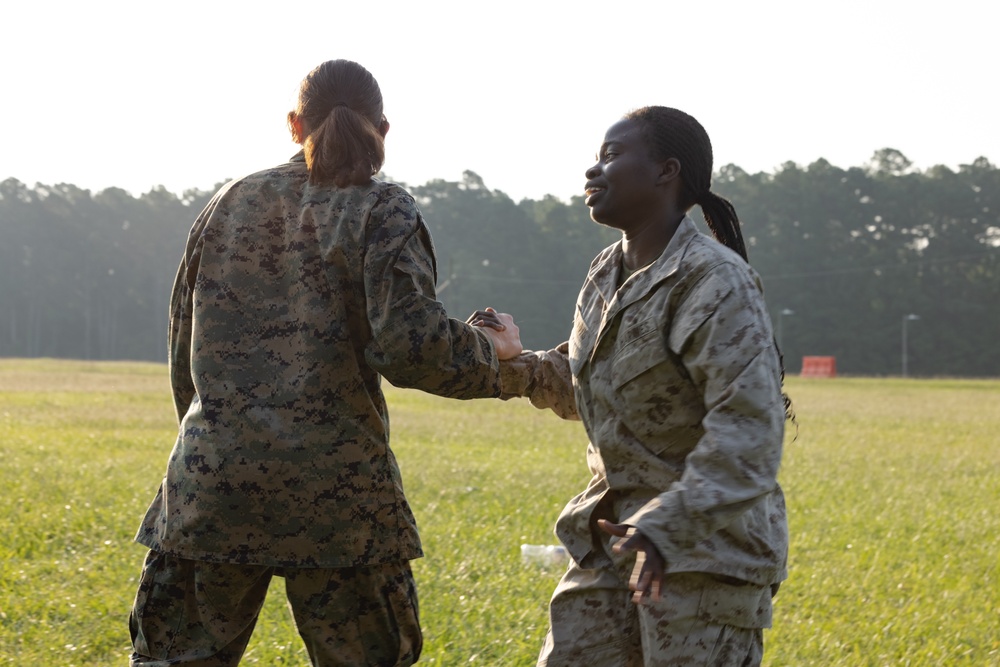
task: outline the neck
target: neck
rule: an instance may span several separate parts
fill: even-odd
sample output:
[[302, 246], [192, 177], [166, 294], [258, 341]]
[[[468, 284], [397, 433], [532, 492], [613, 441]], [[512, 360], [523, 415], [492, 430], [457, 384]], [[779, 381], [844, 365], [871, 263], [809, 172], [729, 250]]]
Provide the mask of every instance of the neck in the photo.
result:
[[672, 238], [684, 217], [682, 213], [668, 216], [654, 220], [635, 229], [623, 232], [622, 249], [625, 268], [630, 271], [634, 271], [655, 261], [663, 252]]

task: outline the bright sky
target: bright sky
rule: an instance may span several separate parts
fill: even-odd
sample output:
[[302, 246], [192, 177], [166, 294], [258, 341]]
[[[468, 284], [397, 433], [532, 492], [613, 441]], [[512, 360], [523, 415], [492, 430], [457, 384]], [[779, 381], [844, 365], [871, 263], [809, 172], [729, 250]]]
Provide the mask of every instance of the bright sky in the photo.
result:
[[1000, 131], [997, 127], [1000, 1], [972, 0], [926, 3], [893, 0], [687, 1], [531, 0], [437, 2], [340, 0], [273, 2], [75, 0], [7, 3], [0, 15], [0, 181], [11, 176], [29, 185], [66, 182], [94, 190], [118, 185], [137, 195], [160, 183], [173, 191], [201, 188], [284, 161], [295, 151], [284, 124], [301, 79], [316, 63], [344, 57], [361, 62], [380, 82], [390, 123], [385, 171], [394, 180], [415, 186], [434, 178], [458, 180], [465, 169], [478, 173], [488, 185], [517, 199], [578, 195], [606, 128], [629, 109], [653, 103], [681, 108], [699, 119], [713, 138], [716, 168], [732, 162], [749, 171], [773, 171], [786, 160], [805, 165], [821, 157], [840, 167], [861, 166], [880, 147], [898, 148], [921, 169], [941, 163], [953, 168], [982, 156], [1000, 162]]

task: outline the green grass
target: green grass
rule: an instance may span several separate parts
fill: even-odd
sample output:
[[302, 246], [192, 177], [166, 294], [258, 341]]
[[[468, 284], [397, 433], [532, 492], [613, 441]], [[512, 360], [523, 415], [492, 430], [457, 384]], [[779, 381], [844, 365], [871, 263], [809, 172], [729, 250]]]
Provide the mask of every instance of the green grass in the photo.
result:
[[[806, 380], [790, 377], [788, 384], [801, 423], [797, 440], [790, 429], [781, 477], [788, 496], [792, 537], [791, 575], [776, 599], [775, 627], [765, 634], [767, 665], [1000, 665], [1000, 381], [865, 379]], [[0, 359], [0, 665], [71, 666], [124, 664], [129, 650], [126, 621], [144, 551], [130, 540], [163, 472], [176, 429], [163, 365]], [[553, 543], [552, 525], [562, 505], [586, 483], [585, 437], [579, 424], [564, 422], [521, 401], [458, 402], [388, 388], [394, 444], [428, 555], [415, 563], [426, 643], [422, 664], [532, 665], [545, 631], [547, 601], [559, 573], [520, 563], [521, 543]], [[243, 664], [303, 666], [308, 663], [276, 580]]]

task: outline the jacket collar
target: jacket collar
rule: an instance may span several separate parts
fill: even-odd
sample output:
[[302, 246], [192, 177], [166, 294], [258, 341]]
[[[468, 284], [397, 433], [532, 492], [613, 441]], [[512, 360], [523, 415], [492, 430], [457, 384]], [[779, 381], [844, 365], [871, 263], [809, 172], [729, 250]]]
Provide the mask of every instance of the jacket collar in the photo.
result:
[[699, 232], [694, 222], [689, 216], [685, 216], [661, 255], [651, 264], [637, 271], [625, 281], [621, 288], [617, 288], [622, 268], [622, 252], [621, 241], [611, 246], [601, 259], [593, 266], [587, 277], [587, 282], [599, 293], [603, 303], [600, 325], [594, 333], [593, 345], [587, 352], [587, 357], [592, 357], [609, 325], [622, 310], [643, 297], [658, 284], [676, 272], [686, 253], [686, 249]]
[[685, 216], [661, 255], [649, 265], [635, 272], [619, 290], [618, 285], [622, 268], [622, 244], [620, 240], [611, 247], [602, 259], [595, 263], [588, 274], [587, 281], [593, 284], [609, 307], [617, 296], [620, 302], [634, 294], [634, 298], [642, 295], [651, 287], [677, 271], [688, 244], [700, 233], [690, 216]]

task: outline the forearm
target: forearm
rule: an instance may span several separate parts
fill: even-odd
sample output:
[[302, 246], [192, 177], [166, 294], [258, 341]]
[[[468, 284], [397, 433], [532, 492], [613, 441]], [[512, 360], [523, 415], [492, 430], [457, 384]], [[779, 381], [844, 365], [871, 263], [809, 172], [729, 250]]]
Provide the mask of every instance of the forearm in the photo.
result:
[[366, 351], [366, 361], [395, 386], [415, 388], [446, 397], [462, 399], [497, 397], [500, 393], [500, 378], [497, 358], [492, 343], [487, 335], [475, 327], [448, 317], [441, 304], [413, 292], [405, 303], [396, 304], [393, 317], [382, 322], [384, 326], [373, 332], [373, 342]]
[[568, 360], [568, 344], [564, 343], [556, 348], [546, 351], [526, 351], [512, 359], [500, 362], [500, 374], [502, 386], [501, 398], [527, 397], [533, 406], [540, 409], [550, 409], [562, 418], [576, 420], [580, 419], [576, 404], [572, 375]]

